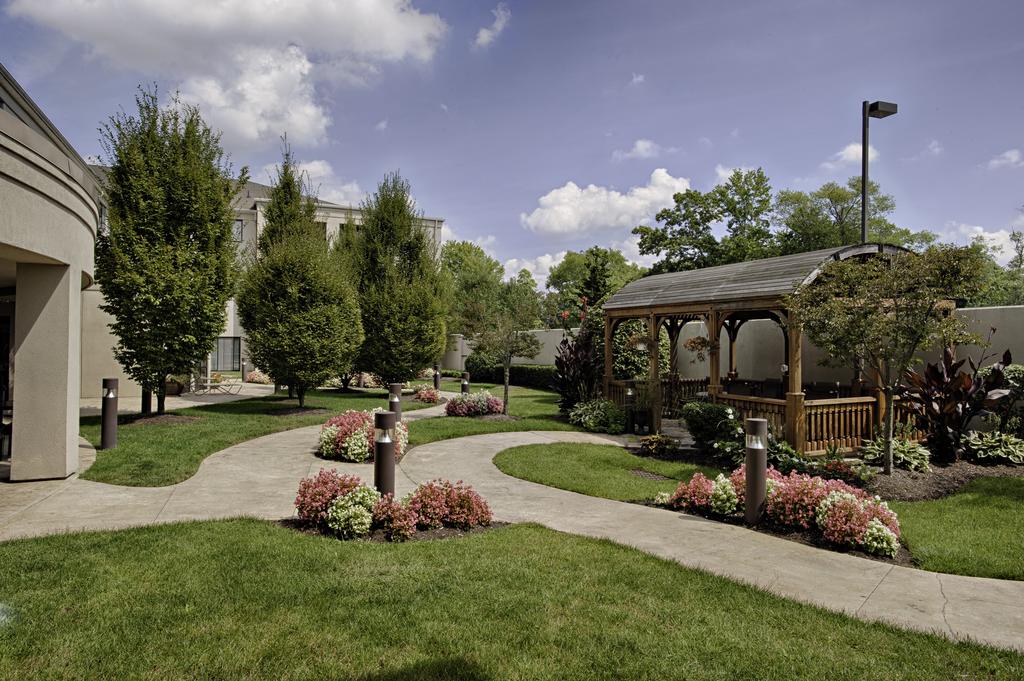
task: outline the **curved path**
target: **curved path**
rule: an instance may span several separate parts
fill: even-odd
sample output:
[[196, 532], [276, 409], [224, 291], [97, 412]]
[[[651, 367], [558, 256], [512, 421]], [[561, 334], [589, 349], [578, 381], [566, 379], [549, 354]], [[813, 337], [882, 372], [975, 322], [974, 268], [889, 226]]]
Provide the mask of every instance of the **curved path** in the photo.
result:
[[[521, 432], [471, 436], [414, 447], [402, 462], [397, 483], [399, 495], [414, 488], [417, 483], [436, 478], [462, 479], [475, 487], [490, 503], [499, 521], [536, 522], [556, 530], [611, 540], [686, 565], [761, 587], [777, 594], [869, 620], [881, 620], [912, 629], [934, 632], [1024, 651], [1024, 582], [947, 575], [912, 569], [819, 549], [745, 529], [670, 511], [586, 496], [506, 476], [491, 463], [495, 453], [512, 446], [557, 442], [619, 443], [617, 438], [574, 432]], [[225, 449], [205, 460], [195, 476], [177, 485], [163, 488], [126, 488], [75, 479], [61, 482], [31, 503], [17, 508], [0, 498], [0, 540], [73, 530], [121, 528], [140, 524], [245, 516], [273, 519], [294, 515], [292, 505], [298, 481], [325, 466], [360, 475], [366, 482], [372, 481], [372, 464], [348, 464], [322, 461], [313, 455], [318, 425], [269, 435]], [[407, 414], [410, 420], [437, 415], [438, 407]]]

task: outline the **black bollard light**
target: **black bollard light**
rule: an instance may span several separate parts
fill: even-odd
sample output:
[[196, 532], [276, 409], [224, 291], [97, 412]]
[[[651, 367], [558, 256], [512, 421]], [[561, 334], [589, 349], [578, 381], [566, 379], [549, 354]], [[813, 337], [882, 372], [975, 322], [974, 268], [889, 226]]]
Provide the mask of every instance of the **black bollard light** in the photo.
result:
[[636, 404], [636, 396], [633, 387], [628, 387], [625, 394], [626, 426], [626, 434], [634, 434], [636, 430], [636, 416], [635, 412]]
[[384, 495], [395, 493], [395, 432], [397, 422], [395, 413], [389, 411], [375, 412], [374, 485], [377, 491]]
[[465, 394], [469, 394], [470, 390], [470, 372], [463, 372], [461, 382], [461, 393]]
[[101, 432], [101, 440], [100, 449], [105, 450], [117, 447], [118, 391], [118, 378], [103, 378], [102, 383]]
[[396, 421], [401, 421], [402, 417], [402, 409], [400, 400], [403, 383], [391, 383], [389, 386], [389, 410], [395, 414]]
[[747, 523], [753, 525], [759, 522], [763, 513], [767, 490], [767, 463], [768, 425], [766, 419], [754, 418], [749, 418], [745, 420], [746, 443], [745, 476], [745, 519]]
[[440, 368], [439, 364], [435, 363], [433, 366], [433, 386], [435, 390], [440, 390], [441, 377]]

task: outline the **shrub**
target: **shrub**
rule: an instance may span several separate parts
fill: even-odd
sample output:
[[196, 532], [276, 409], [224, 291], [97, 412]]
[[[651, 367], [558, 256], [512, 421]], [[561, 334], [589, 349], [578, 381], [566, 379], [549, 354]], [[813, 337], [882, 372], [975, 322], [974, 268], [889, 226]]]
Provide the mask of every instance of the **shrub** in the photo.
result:
[[611, 401], [604, 399], [597, 399], [579, 403], [570, 411], [569, 418], [570, 423], [578, 425], [591, 432], [600, 432], [612, 434], [619, 434], [624, 432], [626, 423], [626, 413]]
[[258, 369], [254, 369], [246, 374], [245, 378], [245, 382], [259, 384], [271, 384], [274, 382], [269, 375]]
[[442, 377], [451, 378], [461, 378], [463, 372], [458, 370], [452, 369], [441, 369], [440, 372]]
[[861, 543], [870, 518], [860, 499], [850, 493], [841, 491], [833, 491], [826, 495], [819, 504], [815, 512], [817, 525], [822, 531], [825, 538], [839, 545], [857, 546]]
[[316, 476], [303, 479], [299, 484], [298, 493], [294, 503], [299, 518], [309, 524], [321, 525], [325, 523], [328, 509], [333, 501], [338, 497], [345, 495], [360, 485], [360, 479], [356, 476], [341, 474], [332, 469], [321, 469]]
[[460, 394], [448, 400], [445, 407], [446, 415], [463, 417], [496, 414], [502, 414], [505, 405], [502, 400], [492, 396], [486, 391], [479, 391], [471, 394]]
[[[893, 454], [893, 466], [903, 468], [911, 471], [926, 472], [930, 470], [929, 462], [930, 456], [929, 450], [919, 444], [903, 439], [894, 438], [892, 442]], [[863, 446], [860, 451], [860, 455], [866, 463], [881, 466], [884, 459], [884, 449], [885, 445], [884, 438], [879, 437]]]
[[499, 382], [496, 380], [490, 380], [484, 376], [489, 372], [497, 372], [501, 364], [500, 358], [480, 350], [474, 350], [471, 354], [466, 357], [464, 363], [465, 370], [471, 374], [471, 378], [483, 382]]
[[862, 545], [867, 552], [891, 557], [895, 557], [898, 551], [899, 545], [899, 536], [877, 519], [872, 519], [869, 522], [863, 538]]
[[[349, 410], [328, 420], [321, 428], [318, 451], [325, 458], [359, 462], [372, 460], [374, 451], [375, 439], [374, 414], [384, 410], [379, 408], [371, 411], [363, 411]], [[395, 458], [399, 458], [406, 448], [408, 441], [408, 429], [405, 423], [399, 422], [396, 427]]]
[[411, 538], [416, 529], [418, 517], [415, 511], [407, 505], [395, 500], [393, 496], [389, 494], [380, 498], [374, 505], [372, 511], [373, 525], [381, 530], [388, 541], [404, 541]]
[[685, 404], [681, 410], [681, 417], [686, 423], [687, 429], [700, 449], [713, 452], [715, 443], [721, 441], [737, 441], [743, 434], [742, 426], [739, 422], [733, 409], [724, 405], [705, 402], [696, 401]]
[[337, 533], [339, 537], [348, 539], [366, 536], [371, 529], [373, 517], [372, 510], [381, 497], [377, 491], [361, 484], [347, 493], [336, 498], [327, 510], [326, 523], [329, 528]]
[[414, 393], [413, 398], [414, 400], [426, 403], [435, 404], [441, 401], [441, 396], [439, 391], [431, 387], [421, 387]]
[[[509, 379], [510, 385], [547, 390], [553, 389], [557, 383], [557, 374], [555, 365], [515, 365], [510, 366], [510, 374]], [[474, 352], [466, 358], [466, 369], [471, 375], [471, 381], [485, 383], [504, 384], [504, 369], [499, 361], [492, 361], [484, 356], [485, 360], [478, 362], [470, 362], [478, 354]]]
[[661, 457], [665, 456], [676, 448], [675, 442], [669, 437], [664, 435], [656, 434], [641, 438], [640, 443], [640, 452], [642, 456]]
[[417, 515], [417, 525], [422, 529], [435, 529], [447, 526], [467, 530], [475, 526], [488, 525], [492, 522], [492, 513], [486, 501], [469, 486], [460, 481], [455, 483], [445, 480], [434, 480], [420, 485], [407, 498], [408, 507]]
[[1002, 460], [1019, 465], [1024, 464], [1024, 440], [1010, 434], [997, 431], [987, 432], [972, 431], [965, 442], [968, 455], [975, 460]]
[[710, 501], [710, 508], [712, 512], [722, 515], [730, 515], [736, 511], [738, 502], [738, 497], [731, 481], [723, 474], [719, 474], [712, 485]]
[[653, 497], [652, 502], [653, 504], [661, 506], [668, 506], [672, 498], [672, 493], [668, 492], [659, 492]]
[[667, 504], [671, 507], [690, 511], [705, 512], [710, 509], [711, 497], [714, 485], [702, 472], [696, 472], [689, 482], [681, 482]]
[[[744, 509], [746, 485], [746, 473], [745, 464], [742, 464], [730, 474], [730, 480], [735, 490], [737, 498], [737, 508]], [[781, 481], [785, 478], [781, 473], [772, 466], [768, 466], [767, 471], [767, 478], [770, 483], [776, 483]]]
[[771, 493], [767, 496], [765, 513], [770, 519], [780, 525], [809, 529], [814, 526], [817, 507], [830, 492], [837, 491], [847, 492], [859, 498], [864, 498], [864, 492], [839, 480], [826, 480], [820, 477], [792, 472], [772, 487]]

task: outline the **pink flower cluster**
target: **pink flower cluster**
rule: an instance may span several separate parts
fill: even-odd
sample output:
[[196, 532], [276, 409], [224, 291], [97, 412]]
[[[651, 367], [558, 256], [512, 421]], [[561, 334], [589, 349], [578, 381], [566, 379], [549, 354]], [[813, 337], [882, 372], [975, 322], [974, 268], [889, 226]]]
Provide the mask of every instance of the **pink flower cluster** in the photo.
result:
[[360, 485], [360, 479], [356, 476], [340, 474], [332, 469], [321, 469], [316, 476], [304, 479], [300, 482], [295, 504], [298, 516], [306, 523], [320, 525], [325, 521], [327, 509], [337, 497], [348, 493]]
[[461, 394], [449, 400], [446, 404], [446, 415], [465, 417], [504, 413], [504, 402], [500, 399], [492, 396], [483, 391], [473, 394]]
[[900, 528], [896, 514], [885, 505], [873, 498], [855, 498], [843, 496], [832, 501], [823, 517], [818, 521], [825, 539], [840, 545], [859, 546], [864, 543], [864, 538], [871, 520], [877, 519], [898, 537], [900, 536]]
[[413, 399], [425, 403], [435, 404], [439, 402], [441, 398], [440, 392], [432, 387], [422, 387], [414, 393]]
[[372, 513], [374, 526], [382, 530], [386, 538], [390, 541], [404, 541], [412, 537], [416, 530], [418, 518], [416, 512], [407, 505], [395, 500], [393, 496], [389, 494], [380, 499], [374, 506]]
[[373, 415], [367, 411], [350, 410], [329, 419], [323, 424], [322, 428], [331, 427], [337, 428], [336, 439], [339, 449], [347, 439], [356, 432], [364, 430], [369, 426], [369, 440], [371, 451], [374, 443]]
[[710, 510], [711, 494], [714, 483], [700, 472], [696, 472], [688, 483], [684, 482], [680, 484], [668, 502], [670, 507], [693, 511], [700, 511], [704, 512]]
[[410, 496], [408, 500], [409, 508], [417, 514], [419, 527], [423, 529], [435, 529], [446, 526], [467, 530], [473, 527], [490, 525], [492, 518], [492, 513], [486, 501], [469, 486], [460, 481], [453, 483], [446, 480], [434, 480], [420, 485]]
[[[743, 508], [745, 501], [746, 479], [745, 463], [738, 467], [729, 477], [737, 495], [739, 508]], [[772, 466], [768, 466], [767, 471], [767, 479], [779, 484], [785, 479], [783, 475]]]
[[793, 526], [808, 529], [814, 526], [816, 509], [823, 499], [832, 491], [849, 493], [858, 499], [863, 499], [867, 496], [863, 491], [839, 480], [826, 480], [820, 477], [794, 472], [780, 478], [772, 488], [767, 500], [765, 512], [769, 518], [780, 525]]

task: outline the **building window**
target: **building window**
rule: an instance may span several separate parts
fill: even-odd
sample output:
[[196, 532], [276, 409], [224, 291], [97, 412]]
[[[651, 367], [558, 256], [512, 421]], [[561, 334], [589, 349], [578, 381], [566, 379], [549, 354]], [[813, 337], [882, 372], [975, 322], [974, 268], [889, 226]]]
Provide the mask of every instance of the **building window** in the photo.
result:
[[237, 243], [241, 243], [243, 239], [244, 229], [244, 221], [241, 219], [235, 219], [233, 226], [233, 240]]
[[239, 371], [241, 367], [241, 337], [219, 337], [211, 356], [211, 371]]

